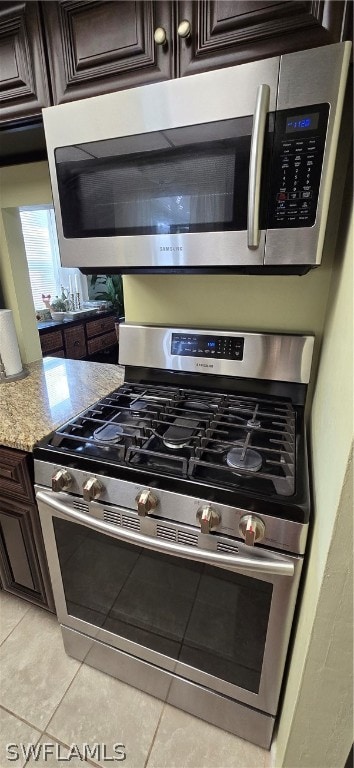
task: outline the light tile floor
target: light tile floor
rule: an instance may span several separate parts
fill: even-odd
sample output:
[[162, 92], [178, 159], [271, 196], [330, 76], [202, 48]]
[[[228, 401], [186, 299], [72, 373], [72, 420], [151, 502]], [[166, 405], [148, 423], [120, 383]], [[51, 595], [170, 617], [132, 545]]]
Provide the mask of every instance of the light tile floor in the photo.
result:
[[[121, 765], [129, 768], [268, 768], [270, 764], [270, 753], [187, 714], [67, 656], [63, 647], [60, 629], [55, 617], [44, 611], [6, 593], [0, 592], [0, 768], [34, 766], [81, 768]], [[63, 761], [73, 743], [79, 746], [85, 743], [92, 747], [96, 743], [106, 745], [106, 760], [102, 754], [86, 754], [87, 763], [78, 757]], [[10, 759], [6, 747], [8, 743], [42, 745], [42, 749], [27, 760], [23, 752], [17, 760]], [[111, 759], [117, 756], [112, 746], [118, 743], [125, 745], [126, 758], [123, 763]], [[53, 744], [57, 754], [44, 756], [43, 744]]]

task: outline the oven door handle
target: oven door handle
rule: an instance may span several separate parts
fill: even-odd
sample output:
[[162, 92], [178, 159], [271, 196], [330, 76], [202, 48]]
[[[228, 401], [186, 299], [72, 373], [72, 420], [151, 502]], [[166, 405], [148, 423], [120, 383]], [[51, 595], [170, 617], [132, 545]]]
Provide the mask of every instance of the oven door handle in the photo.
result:
[[253, 122], [250, 155], [249, 174], [248, 205], [248, 220], [247, 224], [248, 232], [248, 248], [258, 247], [260, 236], [259, 216], [260, 202], [261, 177], [262, 169], [264, 140], [265, 136], [266, 120], [269, 107], [270, 93], [270, 87], [266, 84], [261, 84], [258, 88], [257, 92], [256, 103]]
[[274, 559], [265, 559], [258, 557], [257, 549], [254, 556], [235, 556], [178, 544], [167, 540], [163, 540], [142, 534], [131, 529], [125, 529], [90, 516], [80, 511], [73, 509], [44, 491], [37, 491], [37, 500], [63, 515], [68, 519], [78, 523], [82, 523], [97, 531], [126, 542], [165, 554], [219, 567], [236, 572], [243, 571], [258, 574], [280, 576], [294, 576], [294, 564], [274, 554]]

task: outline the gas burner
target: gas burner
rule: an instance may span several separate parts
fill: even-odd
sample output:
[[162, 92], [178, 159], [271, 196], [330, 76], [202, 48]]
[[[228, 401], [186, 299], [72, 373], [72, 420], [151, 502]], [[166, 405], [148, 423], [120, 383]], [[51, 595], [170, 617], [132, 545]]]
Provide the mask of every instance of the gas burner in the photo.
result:
[[123, 438], [124, 429], [121, 425], [112, 423], [108, 423], [96, 429], [93, 433], [93, 437], [97, 442], [110, 443], [115, 443], [120, 442]]
[[148, 403], [144, 400], [136, 400], [131, 403], [129, 407], [131, 411], [136, 412], [138, 412], [142, 410], [146, 410], [148, 406]]
[[219, 404], [219, 401], [214, 399], [200, 399], [192, 397], [188, 397], [188, 398], [182, 401], [181, 406], [187, 410], [208, 412], [216, 410]]
[[176, 450], [190, 446], [191, 439], [196, 430], [196, 422], [177, 418], [167, 429], [162, 437], [162, 441], [165, 447]]
[[209, 404], [204, 401], [188, 399], [183, 402], [183, 407], [189, 409], [189, 410], [208, 411], [210, 407]]
[[93, 432], [93, 439], [99, 443], [117, 444], [122, 442], [127, 437], [134, 437], [141, 434], [141, 430], [140, 425], [135, 426], [133, 419], [131, 424], [125, 422], [124, 426], [118, 423], [113, 423], [106, 424], [100, 427]]
[[251, 429], [256, 429], [261, 427], [261, 423], [259, 419], [255, 417], [257, 417], [257, 413], [259, 409], [259, 404], [257, 403], [255, 407], [251, 418], [247, 420], [246, 426]]
[[258, 420], [253, 418], [249, 420], [248, 420], [246, 424], [247, 427], [250, 428], [260, 428], [261, 424], [262, 423]]
[[124, 424], [124, 432], [126, 426], [131, 427], [138, 429], [150, 424], [151, 420], [149, 417], [128, 410], [126, 411], [121, 411], [118, 415], [114, 420], [114, 423], [121, 425]]
[[229, 467], [233, 469], [240, 469], [252, 472], [256, 472], [262, 467], [262, 456], [256, 451], [247, 447], [235, 447], [229, 451], [226, 457], [226, 461]]
[[91, 440], [93, 441], [80, 444], [75, 450], [75, 454], [78, 455], [93, 457], [98, 459], [102, 458], [108, 460], [123, 459], [125, 449], [122, 442], [100, 443], [102, 442]]
[[188, 447], [190, 445], [190, 441], [185, 438], [175, 439], [175, 440], [163, 438], [162, 441], [165, 447], [174, 450], [178, 450], [182, 448]]

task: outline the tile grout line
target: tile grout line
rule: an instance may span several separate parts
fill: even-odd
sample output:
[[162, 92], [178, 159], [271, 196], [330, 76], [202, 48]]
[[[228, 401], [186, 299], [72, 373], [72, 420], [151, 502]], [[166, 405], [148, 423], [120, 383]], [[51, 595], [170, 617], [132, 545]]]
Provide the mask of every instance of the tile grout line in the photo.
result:
[[[39, 743], [41, 739], [44, 732], [45, 731], [41, 731], [39, 737], [36, 741], [34, 746], [36, 747]], [[27, 768], [26, 767], [28, 764], [30, 757], [28, 758], [26, 758], [25, 761], [23, 768]]]
[[[41, 726], [36, 726], [28, 722], [24, 719], [2, 705], [1, 706], [8, 712], [24, 722], [42, 733], [46, 732], [46, 729], [51, 722], [58, 709], [62, 702], [66, 694], [69, 690], [72, 684], [80, 670], [82, 666], [83, 662], [79, 662], [79, 666], [60, 700], [57, 705], [43, 731], [41, 730]], [[12, 633], [20, 624], [27, 615], [30, 610], [32, 606], [29, 607], [25, 614], [11, 631], [5, 640], [0, 644], [0, 648], [2, 647], [3, 643], [5, 643]]]
[[[46, 728], [42, 730], [41, 727], [36, 726], [22, 717], [10, 710], [5, 706], [1, 703], [0, 708], [12, 716], [17, 720], [23, 723], [27, 726], [34, 729], [38, 733], [38, 737], [35, 741], [34, 746], [36, 746], [42, 738], [43, 736], [47, 736], [68, 749], [70, 749], [70, 745], [69, 745], [62, 741], [58, 738], [52, 735], [47, 732]], [[100, 768], [99, 764], [95, 763], [89, 759], [87, 759], [84, 761], [91, 765], [95, 768]], [[28, 765], [31, 755], [25, 760], [24, 768]]]
[[79, 662], [79, 666], [65, 691], [57, 705], [54, 710], [48, 722], [45, 727], [45, 732], [48, 727], [52, 721], [58, 709], [63, 701], [63, 700], [70, 689], [73, 683], [81, 669], [83, 664], [83, 662]]
[[2, 640], [0, 644], [0, 649], [2, 646], [12, 634], [14, 631], [19, 625], [27, 615], [31, 609], [32, 606], [30, 605], [29, 604], [27, 609], [23, 615], [16, 624], [10, 631], [8, 635]]
[[17, 714], [12, 710], [7, 707], [3, 704], [0, 705], [0, 710], [2, 709], [9, 714], [15, 718], [22, 722], [29, 727], [34, 729], [40, 733], [41, 733], [41, 727], [39, 727], [35, 725], [21, 716]]
[[[53, 736], [49, 734], [45, 729], [41, 734], [36, 744], [38, 744], [41, 739], [46, 736], [65, 748], [70, 749], [71, 745], [67, 744], [63, 741], [58, 738]], [[85, 758], [85, 763], [86, 763], [94, 768], [100, 768], [99, 764], [95, 763], [90, 759]], [[28, 765], [28, 761], [32, 758], [29, 756], [25, 763], [24, 768]]]
[[147, 767], [151, 754], [155, 741], [159, 728], [162, 718], [164, 712], [167, 705], [167, 701], [164, 701], [155, 731], [152, 740], [151, 744], [148, 751], [146, 759], [144, 763], [144, 768], [148, 768]]

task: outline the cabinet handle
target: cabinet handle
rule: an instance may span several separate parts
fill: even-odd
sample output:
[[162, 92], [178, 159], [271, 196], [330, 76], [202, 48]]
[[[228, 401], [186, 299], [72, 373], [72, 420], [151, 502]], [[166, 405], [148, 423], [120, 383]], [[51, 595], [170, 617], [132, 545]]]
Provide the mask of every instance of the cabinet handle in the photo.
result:
[[74, 344], [75, 347], [80, 346], [80, 343], [77, 339], [76, 341], [75, 339]]
[[164, 45], [167, 41], [167, 35], [165, 29], [162, 27], [157, 27], [154, 31], [154, 40], [157, 45]]
[[191, 23], [187, 20], [185, 19], [180, 22], [178, 26], [177, 33], [179, 37], [185, 39], [190, 37], [191, 35]]

